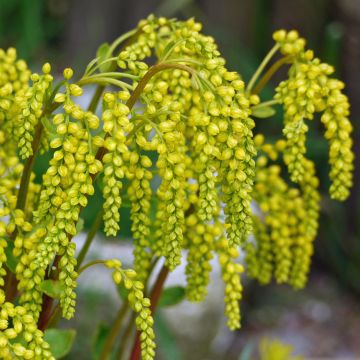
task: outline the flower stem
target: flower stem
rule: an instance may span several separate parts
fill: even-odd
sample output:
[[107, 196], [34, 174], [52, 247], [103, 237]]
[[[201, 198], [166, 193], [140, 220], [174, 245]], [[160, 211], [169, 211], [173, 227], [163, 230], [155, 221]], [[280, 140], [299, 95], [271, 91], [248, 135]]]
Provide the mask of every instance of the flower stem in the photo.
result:
[[105, 86], [101, 85], [99, 85], [96, 89], [95, 93], [94, 94], [88, 107], [88, 111], [95, 113], [98, 103], [105, 88]]
[[97, 84], [105, 86], [108, 85], [114, 85], [119, 87], [120, 88], [126, 88], [132, 90], [132, 86], [129, 84], [119, 80], [107, 77], [97, 76], [89, 76], [78, 81], [77, 83], [79, 86], [89, 84]]
[[121, 342], [119, 348], [117, 352], [116, 357], [117, 360], [121, 360], [122, 359], [127, 348], [129, 342], [134, 331], [136, 314], [133, 312], [131, 315], [127, 325], [121, 338]]
[[[110, 46], [106, 55], [106, 58], [110, 57], [118, 46], [124, 41], [126, 40], [130, 40], [133, 36], [136, 37], [139, 33], [140, 32], [138, 29], [134, 29], [124, 34], [115, 40]], [[125, 42], [124, 48], [127, 44]]]
[[87, 235], [86, 240], [77, 258], [77, 261], [76, 270], [78, 270], [83, 262], [88, 251], [95, 236], [98, 231], [102, 221], [103, 210], [100, 210], [97, 215]]
[[281, 66], [289, 62], [289, 60], [293, 57], [289, 56], [284, 56], [278, 60], [271, 66], [260, 80], [258, 84], [254, 89], [252, 93], [255, 94], [259, 94], [274, 74], [278, 71]]
[[128, 301], [124, 301], [118, 312], [117, 316], [104, 345], [103, 349], [100, 355], [99, 360], [107, 360], [110, 356], [113, 345], [120, 328], [123, 320], [129, 308], [129, 304]]
[[259, 108], [275, 105], [279, 104], [279, 101], [275, 99], [271, 99], [273, 100], [266, 101], [252, 107], [251, 106], [251, 110], [259, 109]]
[[105, 264], [106, 262], [106, 260], [94, 260], [87, 263], [87, 264], [82, 267], [78, 269], [78, 273], [79, 275], [83, 272], [90, 267], [94, 266], [95, 265]]
[[255, 83], [264, 69], [271, 59], [273, 57], [280, 47], [279, 43], [273, 46], [273, 47], [268, 53], [263, 60], [260, 65], [255, 72], [249, 82], [246, 90], [248, 94], [250, 94], [252, 89], [255, 84]]

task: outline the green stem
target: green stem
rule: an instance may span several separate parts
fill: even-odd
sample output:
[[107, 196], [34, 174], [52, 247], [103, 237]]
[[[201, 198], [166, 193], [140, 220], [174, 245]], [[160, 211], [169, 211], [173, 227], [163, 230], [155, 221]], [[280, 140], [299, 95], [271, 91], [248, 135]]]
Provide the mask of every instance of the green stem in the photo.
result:
[[78, 273], [79, 275], [83, 272], [90, 267], [95, 266], [93, 265], [106, 264], [106, 260], [94, 260], [87, 263], [87, 264], [82, 267], [78, 269]]
[[98, 77], [94, 75], [93, 76], [87, 77], [80, 80], [77, 83], [79, 86], [89, 84], [109, 85], [114, 85], [121, 88], [125, 88], [131, 90], [133, 89], [132, 85], [116, 79], [99, 76], [100, 77]]
[[128, 301], [124, 301], [121, 307], [120, 308], [114, 323], [107, 338], [102, 351], [100, 355], [99, 360], [107, 360], [110, 356], [113, 345], [121, 326], [123, 320], [129, 308], [129, 304]]
[[205, 65], [201, 62], [194, 59], [188, 58], [177, 58], [175, 59], [168, 59], [167, 58], [166, 63], [180, 63], [182, 62], [196, 65], [203, 66]]
[[249, 95], [255, 83], [264, 69], [271, 59], [273, 57], [280, 47], [279, 43], [278, 45], [277, 43], [268, 53], [265, 57], [256, 71], [253, 75], [249, 82], [246, 90]]
[[84, 77], [83, 79], [92, 78], [106, 77], [107, 78], [127, 78], [135, 80], [139, 80], [139, 76], [121, 72], [103, 72], [101, 73], [97, 73], [93, 75]]
[[292, 56], [284, 56], [275, 62], [268, 70], [260, 80], [258, 84], [254, 89], [252, 93], [255, 94], [259, 94], [261, 91], [272, 77], [279, 69], [281, 66], [289, 62], [292, 58]]
[[[123, 35], [114, 41], [110, 47], [109, 48], [105, 56], [105, 60], [100, 63], [98, 61], [102, 58], [98, 57], [92, 60], [87, 66], [84, 75], [85, 76], [89, 75], [95, 72], [102, 65], [106, 63], [116, 61], [118, 57], [111, 57], [111, 56], [118, 45], [122, 42], [129, 39], [130, 38], [138, 32], [138, 30], [134, 29]], [[123, 45], [126, 46], [126, 43]]]
[[103, 85], [97, 87], [95, 92], [88, 107], [88, 111], [95, 113], [98, 103], [105, 88], [105, 86], [101, 86]]
[[120, 360], [124, 357], [124, 353], [128, 347], [129, 342], [133, 333], [135, 325], [135, 321], [136, 315], [133, 311], [132, 313], [129, 320], [127, 325], [121, 338], [121, 342], [118, 350], [116, 355], [116, 359]]
[[134, 35], [136, 35], [139, 31], [138, 29], [134, 29], [124, 34], [115, 40], [110, 46], [107, 52], [106, 57], [106, 58], [110, 57], [118, 46], [124, 41], [130, 38]]
[[104, 211], [100, 210], [97, 215], [87, 235], [86, 240], [77, 258], [77, 261], [76, 270], [78, 270], [83, 262], [88, 251], [95, 236], [98, 231], [102, 221], [103, 212]]
[[[83, 76], [84, 77], [88, 76], [92, 74], [103, 65], [109, 63], [111, 63], [117, 60], [117, 57], [111, 57], [99, 63], [97, 62], [101, 59], [100, 58], [96, 58], [94, 59], [89, 63]], [[96, 66], [93, 65], [97, 64], [96, 65]]]
[[275, 99], [271, 99], [273, 100], [266, 101], [252, 107], [251, 106], [251, 110], [253, 110], [265, 107], [274, 105], [278, 105], [279, 103], [279, 101]]

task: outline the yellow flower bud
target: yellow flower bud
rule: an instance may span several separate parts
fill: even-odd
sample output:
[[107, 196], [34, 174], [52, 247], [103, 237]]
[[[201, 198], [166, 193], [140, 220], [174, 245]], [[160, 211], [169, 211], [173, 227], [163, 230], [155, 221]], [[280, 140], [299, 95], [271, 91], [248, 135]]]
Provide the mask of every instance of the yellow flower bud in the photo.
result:
[[73, 75], [73, 70], [70, 68], [66, 68], [65, 70], [64, 68], [63, 75], [66, 80], [67, 80], [71, 79]]

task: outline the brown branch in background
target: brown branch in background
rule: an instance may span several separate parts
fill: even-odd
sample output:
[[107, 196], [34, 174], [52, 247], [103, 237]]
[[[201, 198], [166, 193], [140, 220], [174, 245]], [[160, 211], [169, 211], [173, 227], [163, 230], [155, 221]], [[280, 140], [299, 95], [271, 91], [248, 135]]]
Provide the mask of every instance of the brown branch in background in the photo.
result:
[[[52, 308], [54, 299], [45, 294], [43, 294], [42, 310], [39, 317], [38, 322], [38, 327], [41, 331], [45, 330], [48, 324], [52, 314]], [[46, 279], [50, 279], [55, 277], [58, 271], [57, 270], [58, 264], [61, 258], [58, 254], [54, 260], [54, 261], [52, 265], [53, 270], [51, 271], [50, 275], [46, 277]]]

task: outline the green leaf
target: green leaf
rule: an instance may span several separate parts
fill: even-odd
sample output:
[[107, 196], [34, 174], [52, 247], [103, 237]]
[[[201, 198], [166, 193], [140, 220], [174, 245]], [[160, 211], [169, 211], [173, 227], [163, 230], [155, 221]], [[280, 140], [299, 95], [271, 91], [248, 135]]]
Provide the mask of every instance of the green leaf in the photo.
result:
[[185, 297], [185, 288], [181, 286], [173, 286], [165, 289], [162, 293], [159, 300], [159, 307], [162, 307], [173, 306], [181, 302]]
[[155, 333], [157, 334], [157, 338], [159, 345], [158, 347], [161, 358], [166, 359], [176, 360], [180, 360], [184, 358], [179, 346], [178, 342], [172, 330], [169, 326], [164, 317], [162, 316], [161, 311], [157, 311], [155, 315], [155, 320], [154, 324], [155, 328]]
[[269, 106], [264, 106], [257, 108], [253, 108], [252, 113], [253, 116], [259, 118], [268, 118], [276, 114], [276, 110], [273, 108]]
[[120, 297], [123, 301], [127, 301], [129, 292], [129, 290], [124, 287], [123, 284], [119, 284], [117, 287], [118, 293]]
[[97, 50], [96, 57], [101, 58], [104, 60], [110, 47], [109, 43], [105, 42], [106, 43], [101, 44]]
[[73, 344], [76, 335], [76, 331], [72, 329], [68, 329], [64, 330], [60, 329], [46, 329], [44, 337], [45, 341], [50, 345], [50, 349], [53, 356], [57, 359], [63, 358], [65, 356], [69, 353]]
[[7, 267], [11, 270], [12, 273], [15, 273], [16, 267], [18, 263], [18, 258], [15, 257], [13, 253], [14, 246], [14, 242], [10, 241], [8, 241], [7, 246], [5, 249], [6, 259], [7, 257], [6, 263]]
[[65, 290], [63, 285], [58, 281], [47, 279], [49, 280], [44, 280], [40, 285], [40, 290], [47, 295], [52, 298], [60, 298], [60, 296], [64, 291]]
[[110, 327], [106, 325], [102, 324], [100, 324], [97, 330], [97, 331], [93, 344], [94, 359], [98, 359], [102, 351], [105, 344], [105, 342], [110, 331]]
[[[96, 55], [98, 59], [98, 62], [99, 64], [107, 59], [107, 54], [110, 47], [110, 45], [106, 42], [102, 44], [101, 44], [97, 51]], [[105, 72], [108, 71], [109, 67], [111, 66], [111, 62], [110, 62], [100, 66], [100, 70], [101, 72]]]

